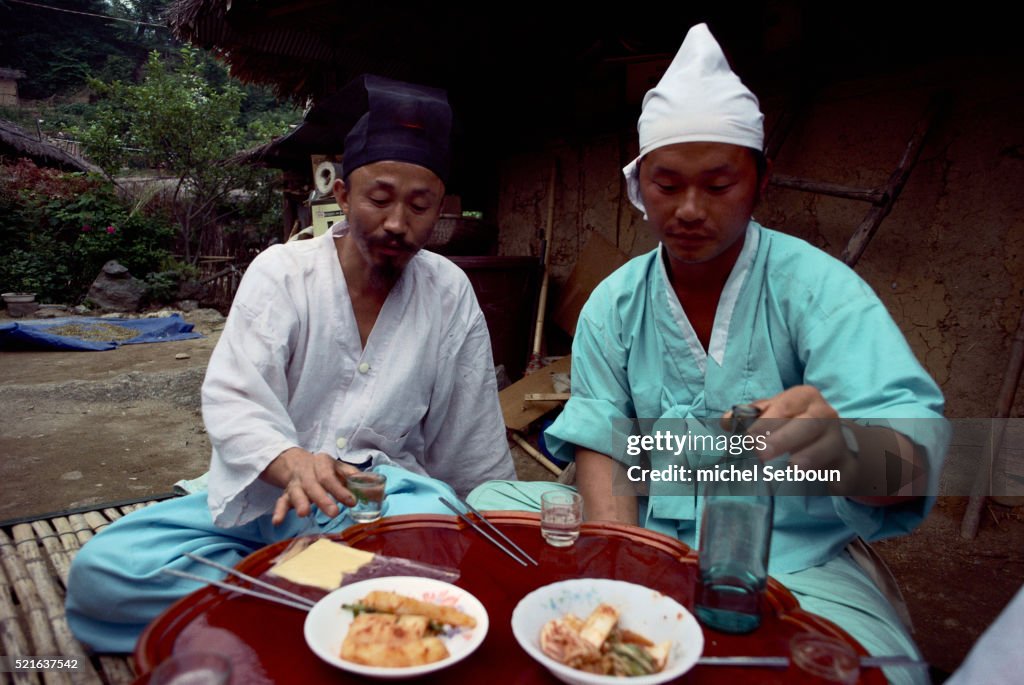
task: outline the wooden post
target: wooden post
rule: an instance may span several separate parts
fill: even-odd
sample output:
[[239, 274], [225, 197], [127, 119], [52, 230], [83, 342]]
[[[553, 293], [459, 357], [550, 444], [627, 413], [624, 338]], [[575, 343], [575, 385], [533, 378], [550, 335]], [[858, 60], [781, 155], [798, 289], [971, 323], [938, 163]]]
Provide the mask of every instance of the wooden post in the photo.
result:
[[770, 180], [771, 185], [808, 192], [855, 200], [877, 203], [884, 202], [887, 198], [884, 190], [856, 188], [832, 183], [815, 181], [801, 178], [783, 175], [773, 175]]
[[899, 162], [882, 191], [883, 197], [868, 213], [850, 239], [840, 258], [851, 268], [856, 265], [882, 221], [889, 213], [902, 190], [919, 156], [928, 133], [935, 119], [949, 107], [949, 95], [944, 93], [933, 97], [925, 114], [918, 123]]
[[1024, 366], [1024, 310], [1011, 344], [1010, 357], [996, 405], [993, 429], [990, 433], [976, 475], [968, 505], [961, 523], [961, 538], [972, 539], [977, 535], [987, 493], [991, 487], [992, 463], [1001, 448], [1004, 423], [998, 420], [1008, 417], [1013, 404]]

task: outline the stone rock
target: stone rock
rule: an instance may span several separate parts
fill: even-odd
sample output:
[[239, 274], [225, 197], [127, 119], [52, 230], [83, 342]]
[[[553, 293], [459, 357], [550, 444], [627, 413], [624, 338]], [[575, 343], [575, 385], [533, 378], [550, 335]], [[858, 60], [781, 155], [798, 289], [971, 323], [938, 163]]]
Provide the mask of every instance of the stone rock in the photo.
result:
[[109, 260], [102, 268], [103, 273], [114, 278], [130, 278], [129, 270], [125, 267], [115, 260]]
[[180, 310], [184, 312], [189, 312], [194, 311], [198, 309], [199, 305], [198, 301], [193, 299], [186, 299], [178, 302], [177, 305]]
[[63, 317], [69, 313], [66, 307], [54, 305], [42, 305], [35, 314], [36, 318], [42, 319]]
[[195, 280], [187, 280], [181, 282], [179, 285], [176, 298], [179, 300], [186, 300], [205, 301], [209, 292], [209, 287]]
[[99, 308], [107, 311], [130, 312], [137, 311], [146, 289], [144, 282], [131, 276], [126, 267], [120, 264], [114, 259], [105, 264], [101, 272], [89, 289], [87, 298]]

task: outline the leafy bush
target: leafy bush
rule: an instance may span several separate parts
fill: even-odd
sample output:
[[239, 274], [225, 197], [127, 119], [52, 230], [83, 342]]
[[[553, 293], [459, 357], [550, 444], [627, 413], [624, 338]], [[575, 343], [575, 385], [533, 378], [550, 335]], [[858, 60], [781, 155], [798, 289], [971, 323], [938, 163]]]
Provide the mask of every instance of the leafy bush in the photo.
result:
[[16, 165], [0, 167], [0, 289], [36, 292], [42, 301], [78, 302], [82, 298], [105, 262], [115, 258], [138, 277], [161, 270], [170, 257], [169, 247], [175, 233], [166, 217], [137, 210], [119, 199], [112, 184], [98, 177], [39, 169], [29, 160], [20, 160]]
[[[178, 245], [186, 261], [197, 262], [206, 234], [249, 211], [262, 215], [264, 210], [247, 208], [254, 198], [274, 199], [267, 189], [271, 173], [253, 166], [225, 162], [238, 151], [287, 131], [287, 119], [297, 113], [254, 112], [246, 127], [239, 118], [244, 95], [243, 90], [228, 78], [226, 73], [193, 47], [180, 49], [176, 62], [153, 52], [144, 67], [142, 81], [136, 84], [90, 80], [90, 85], [101, 97], [89, 125], [77, 132], [88, 157], [112, 176], [129, 164], [157, 169], [174, 178], [172, 211], [179, 234]], [[240, 204], [234, 196], [239, 193], [245, 198]]]

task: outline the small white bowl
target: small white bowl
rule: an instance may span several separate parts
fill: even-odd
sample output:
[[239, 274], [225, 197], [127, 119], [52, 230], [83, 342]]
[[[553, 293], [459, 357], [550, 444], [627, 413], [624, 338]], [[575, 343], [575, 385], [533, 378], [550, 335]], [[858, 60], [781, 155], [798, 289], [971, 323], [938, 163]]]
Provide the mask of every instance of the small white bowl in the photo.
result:
[[[632, 685], [654, 685], [667, 682], [679, 677], [693, 667], [702, 653], [704, 642], [703, 633], [697, 621], [687, 609], [673, 599], [659, 592], [636, 584], [613, 580], [588, 578], [558, 582], [539, 588], [522, 599], [512, 613], [512, 630], [521, 647], [560, 680], [571, 685], [625, 684]], [[610, 604], [620, 612], [619, 626], [637, 633], [657, 644], [669, 640], [672, 644], [667, 664], [661, 672], [649, 675], [624, 678], [589, 673], [569, 667], [545, 655], [540, 646], [540, 632], [547, 621], [572, 613], [584, 620], [600, 603]]]
[[[321, 659], [341, 669], [364, 676], [380, 679], [402, 679], [418, 676], [445, 668], [467, 657], [483, 642], [489, 627], [488, 615], [480, 601], [470, 593], [454, 585], [434, 579], [410, 576], [390, 576], [362, 581], [341, 587], [322, 598], [309, 612], [304, 625], [304, 636], [309, 647]], [[342, 608], [342, 604], [352, 604], [362, 599], [370, 592], [377, 590], [394, 592], [419, 600], [453, 607], [473, 617], [477, 621], [474, 629], [461, 629], [440, 637], [449, 651], [449, 656], [439, 661], [418, 666], [389, 668], [362, 665], [340, 658], [341, 646], [353, 620], [352, 611]]]

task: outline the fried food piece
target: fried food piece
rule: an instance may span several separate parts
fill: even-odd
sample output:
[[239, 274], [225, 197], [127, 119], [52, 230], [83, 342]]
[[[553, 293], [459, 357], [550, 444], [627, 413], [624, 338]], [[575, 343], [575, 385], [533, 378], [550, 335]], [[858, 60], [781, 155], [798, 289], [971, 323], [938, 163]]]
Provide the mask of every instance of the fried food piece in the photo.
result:
[[356, 616], [342, 645], [341, 658], [359, 664], [384, 667], [405, 667], [427, 664], [446, 658], [449, 653], [441, 640], [432, 636], [425, 636], [429, 619], [424, 616], [367, 613]]
[[472, 617], [451, 607], [437, 605], [403, 596], [393, 592], [379, 591], [372, 591], [362, 600], [361, 604], [375, 611], [386, 613], [403, 615], [408, 614], [425, 616], [434, 621], [459, 627], [475, 628], [476, 620]]

